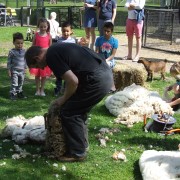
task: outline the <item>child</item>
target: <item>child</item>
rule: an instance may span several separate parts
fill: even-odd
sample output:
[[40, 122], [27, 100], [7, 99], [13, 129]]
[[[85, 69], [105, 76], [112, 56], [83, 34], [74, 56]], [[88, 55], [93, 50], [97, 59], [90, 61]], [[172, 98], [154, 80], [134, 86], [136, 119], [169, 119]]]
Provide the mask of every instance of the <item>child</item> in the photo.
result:
[[[35, 33], [32, 44], [33, 45], [39, 46], [44, 48], [48, 48], [52, 43], [52, 39], [50, 33], [49, 34], [50, 26], [48, 20], [44, 18], [40, 18], [38, 22], [38, 25], [39, 31]], [[36, 90], [35, 96], [46, 96], [45, 91], [44, 93], [44, 88], [46, 80], [46, 78], [50, 76], [52, 71], [50, 69], [47, 65], [44, 69], [36, 68], [30, 68], [30, 74], [35, 76]]]
[[173, 76], [176, 80], [176, 83], [166, 88], [165, 93], [166, 98], [168, 96], [167, 93], [169, 91], [173, 90], [174, 94], [174, 98], [169, 102], [170, 105], [173, 109], [175, 111], [179, 109], [180, 109], [180, 62], [176, 63], [174, 63], [170, 69], [170, 73], [172, 77]]
[[[61, 29], [62, 33], [62, 36], [58, 38], [57, 43], [76, 43], [75, 39], [72, 37], [71, 36], [73, 33], [71, 24], [69, 22], [66, 22], [62, 23]], [[63, 89], [62, 87], [62, 80], [61, 78], [57, 78], [55, 83], [56, 85], [56, 87], [54, 89], [55, 96], [58, 96], [60, 92], [63, 92], [65, 87], [65, 83]]]
[[62, 35], [62, 36], [58, 38], [57, 42], [60, 43], [64, 42], [67, 43], [76, 43], [75, 38], [71, 37], [71, 36], [73, 33], [72, 29], [72, 25], [68, 22], [63, 22], [61, 27]]
[[27, 68], [26, 62], [24, 58], [25, 53], [25, 49], [23, 49], [24, 38], [23, 37], [22, 33], [21, 33], [18, 32], [13, 34], [13, 40], [14, 48], [9, 51], [7, 66], [8, 70], [8, 73], [11, 78], [11, 82], [10, 97], [11, 100], [16, 100], [18, 96], [18, 98], [27, 98], [27, 97], [23, 95], [23, 91], [22, 88], [24, 80], [25, 74], [25, 72]]
[[[97, 38], [95, 44], [96, 48], [96, 52], [99, 53], [103, 54], [105, 58], [108, 65], [112, 68], [115, 66], [115, 62], [114, 57], [116, 53], [118, 46], [118, 40], [116, 38], [112, 37], [113, 30], [114, 28], [114, 24], [113, 26], [112, 22], [106, 22], [103, 27], [104, 35]], [[110, 93], [114, 93], [116, 90], [114, 83], [113, 84]]]

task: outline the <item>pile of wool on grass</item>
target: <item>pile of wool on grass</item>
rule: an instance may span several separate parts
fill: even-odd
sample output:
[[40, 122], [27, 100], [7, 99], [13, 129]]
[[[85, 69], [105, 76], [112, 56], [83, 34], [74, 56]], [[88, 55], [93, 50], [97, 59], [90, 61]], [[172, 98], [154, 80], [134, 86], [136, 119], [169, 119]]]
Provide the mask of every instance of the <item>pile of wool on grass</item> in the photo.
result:
[[121, 91], [117, 92], [114, 94], [106, 98], [105, 103], [106, 108], [108, 109], [110, 113], [117, 117], [115, 120], [116, 123], [119, 123], [127, 125], [128, 127], [132, 127], [133, 123], [142, 122], [145, 114], [147, 118], [151, 118], [152, 115], [156, 113], [166, 113], [172, 115], [174, 113], [172, 109], [169, 104], [162, 100], [162, 99], [158, 93], [154, 91], [149, 91], [145, 88], [141, 86], [134, 84], [132, 84], [132, 85], [125, 88]]
[[53, 104], [49, 106], [48, 112], [45, 116], [45, 120], [43, 116], [36, 116], [30, 119], [26, 119], [22, 116], [21, 115], [16, 117], [8, 118], [6, 121], [6, 125], [4, 129], [3, 129], [1, 133], [1, 137], [6, 138], [11, 138], [18, 144], [24, 144], [30, 141], [31, 141], [39, 143], [45, 143], [46, 149], [48, 156], [53, 158], [55, 157], [57, 158], [65, 153], [66, 149], [64, 138], [63, 130], [62, 129], [61, 120], [59, 116], [59, 107], [55, 104]]
[[148, 150], [144, 151], [139, 160], [139, 164], [141, 173], [143, 178], [143, 180], [159, 180], [180, 179], [180, 151], [161, 151], [151, 150]]
[[18, 116], [6, 119], [6, 125], [4, 129], [2, 130], [1, 135], [4, 138], [11, 138], [18, 144], [24, 144], [28, 142], [28, 141], [32, 141], [36, 142], [41, 143], [45, 142], [46, 132], [44, 124], [44, 117], [42, 116], [36, 116], [30, 119], [26, 119], [22, 116], [20, 115]]
[[128, 64], [120, 62], [116, 62], [116, 66], [113, 69], [113, 74], [114, 78], [115, 86], [117, 90], [121, 90], [128, 86], [129, 86], [134, 83], [138, 85], [144, 86], [144, 82], [146, 81], [147, 77], [147, 73], [143, 66], [138, 65], [140, 64], [136, 64], [134, 63], [132, 67], [132, 64]]

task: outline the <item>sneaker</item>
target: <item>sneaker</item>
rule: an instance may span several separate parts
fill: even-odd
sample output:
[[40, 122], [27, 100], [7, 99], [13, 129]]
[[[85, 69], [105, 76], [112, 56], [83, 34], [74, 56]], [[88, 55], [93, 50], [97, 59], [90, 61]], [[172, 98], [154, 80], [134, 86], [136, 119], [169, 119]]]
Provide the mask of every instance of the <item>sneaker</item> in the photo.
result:
[[57, 96], [60, 94], [60, 90], [58, 88], [54, 88], [54, 95]]
[[17, 94], [15, 94], [11, 93], [10, 95], [10, 99], [13, 100], [17, 100]]
[[17, 92], [17, 97], [21, 99], [26, 99], [27, 97], [22, 93], [24, 92], [19, 92], [18, 94]]
[[46, 96], [45, 92], [43, 91], [41, 91], [40, 94], [40, 96]]
[[40, 92], [38, 90], [35, 94], [35, 96], [40, 96]]
[[79, 157], [75, 155], [64, 155], [66, 156], [61, 156], [57, 159], [61, 162], [80, 162], [85, 160], [86, 158], [86, 156]]

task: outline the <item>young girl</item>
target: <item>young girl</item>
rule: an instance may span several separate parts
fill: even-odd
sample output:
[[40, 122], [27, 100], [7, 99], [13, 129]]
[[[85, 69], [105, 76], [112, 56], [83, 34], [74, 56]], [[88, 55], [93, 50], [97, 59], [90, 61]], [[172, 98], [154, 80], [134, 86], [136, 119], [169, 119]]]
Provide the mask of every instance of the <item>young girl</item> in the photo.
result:
[[[44, 18], [40, 18], [38, 22], [37, 28], [38, 26], [39, 31], [35, 33], [32, 44], [32, 46], [34, 45], [39, 46], [43, 48], [47, 48], [52, 44], [52, 40], [51, 36], [49, 32], [50, 28], [49, 22]], [[47, 65], [44, 69], [36, 68], [30, 68], [30, 74], [35, 76], [36, 90], [35, 96], [46, 96], [45, 92], [44, 91], [44, 86], [46, 81], [46, 77], [48, 77], [50, 76], [52, 71], [50, 69]]]
[[173, 109], [175, 111], [180, 109], [180, 62], [176, 63], [174, 63], [170, 69], [170, 72], [171, 76], [175, 78], [176, 79], [176, 83], [167, 87], [165, 91], [165, 95], [163, 96], [167, 97], [168, 97], [168, 96], [167, 92], [172, 90], [174, 92], [174, 96], [172, 100], [171, 99], [169, 103], [170, 105]]

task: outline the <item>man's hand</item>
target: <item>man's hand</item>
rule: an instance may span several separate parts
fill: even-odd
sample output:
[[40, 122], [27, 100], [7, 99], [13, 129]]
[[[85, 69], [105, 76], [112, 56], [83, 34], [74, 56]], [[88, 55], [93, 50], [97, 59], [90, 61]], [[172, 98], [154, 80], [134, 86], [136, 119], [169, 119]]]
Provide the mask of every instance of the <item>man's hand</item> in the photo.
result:
[[65, 90], [64, 95], [60, 97], [52, 103], [56, 103], [59, 106], [61, 106], [75, 93], [78, 86], [79, 81], [78, 80], [77, 76], [70, 70], [67, 71], [63, 74], [62, 78], [65, 82]]

